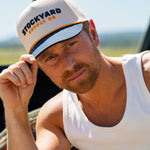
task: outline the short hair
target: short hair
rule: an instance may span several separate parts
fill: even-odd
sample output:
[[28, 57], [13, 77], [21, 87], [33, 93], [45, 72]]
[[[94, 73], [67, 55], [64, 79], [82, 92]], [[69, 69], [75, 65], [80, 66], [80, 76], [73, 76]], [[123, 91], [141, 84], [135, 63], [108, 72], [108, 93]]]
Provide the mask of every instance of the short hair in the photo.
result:
[[89, 25], [90, 25], [89, 21], [85, 21], [84, 23], [83, 21], [83, 27], [82, 31], [85, 31], [86, 33], [89, 37], [92, 42], [92, 37], [89, 29]]
[[89, 21], [84, 21], [83, 24], [83, 31], [85, 31], [90, 37], [89, 26]]

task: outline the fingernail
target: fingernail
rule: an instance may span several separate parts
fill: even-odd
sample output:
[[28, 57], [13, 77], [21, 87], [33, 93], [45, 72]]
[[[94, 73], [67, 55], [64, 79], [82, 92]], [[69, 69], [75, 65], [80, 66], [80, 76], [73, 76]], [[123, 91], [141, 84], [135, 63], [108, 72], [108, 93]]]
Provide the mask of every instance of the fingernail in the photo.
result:
[[16, 84], [19, 86], [21, 86], [21, 83], [19, 82]]
[[28, 82], [28, 84], [32, 84], [32, 79], [29, 79]]
[[27, 84], [25, 84], [24, 83], [23, 88], [26, 88], [27, 86]]
[[30, 61], [34, 61], [36, 59], [32, 57], [29, 58]]

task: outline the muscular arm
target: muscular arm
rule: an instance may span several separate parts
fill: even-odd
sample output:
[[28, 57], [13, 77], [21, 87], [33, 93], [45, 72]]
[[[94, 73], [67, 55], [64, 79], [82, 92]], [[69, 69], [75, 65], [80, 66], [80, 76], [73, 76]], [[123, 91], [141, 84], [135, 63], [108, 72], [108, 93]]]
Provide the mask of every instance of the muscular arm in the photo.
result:
[[37, 139], [36, 143], [37, 143], [39, 149], [46, 150], [70, 150], [71, 146], [66, 137], [64, 133], [63, 124], [62, 104], [61, 97], [61, 93], [46, 103], [41, 109], [37, 119], [37, 129], [36, 127], [37, 135]]
[[[47, 106], [42, 109], [38, 118], [37, 137], [37, 145], [34, 139], [30, 127], [28, 119], [28, 104], [33, 92], [36, 82], [37, 70], [38, 66], [36, 60], [31, 58], [33, 57], [29, 55], [21, 56], [21, 61], [15, 64], [4, 70], [0, 74], [0, 95], [3, 101], [5, 112], [6, 123], [8, 136], [8, 141], [7, 145], [9, 150], [66, 150], [70, 150], [70, 144], [67, 140], [63, 132], [62, 121], [62, 111], [57, 111], [63, 109], [58, 109], [56, 103]], [[30, 69], [26, 62], [31, 64]], [[59, 105], [59, 107], [63, 105]]]
[[24, 111], [21, 107], [20, 110], [18, 109], [15, 111], [9, 110], [5, 110], [5, 115], [7, 128], [8, 138], [8, 142], [7, 144], [8, 150], [37, 150], [37, 147], [34, 140], [31, 130], [28, 120], [27, 109], [25, 110]]
[[[8, 140], [7, 144], [8, 150], [37, 150], [37, 148], [34, 141], [28, 120], [28, 104], [29, 100], [32, 95], [36, 82], [37, 70], [38, 66], [33, 56], [28, 55], [24, 55], [18, 63], [12, 65], [8, 68], [4, 70], [0, 73], [0, 95], [3, 101], [5, 112], [6, 123], [8, 136]], [[31, 67], [29, 68], [26, 62], [30, 63]]]
[[146, 85], [150, 93], [150, 52], [148, 52], [144, 54], [142, 58], [142, 62], [143, 74]]

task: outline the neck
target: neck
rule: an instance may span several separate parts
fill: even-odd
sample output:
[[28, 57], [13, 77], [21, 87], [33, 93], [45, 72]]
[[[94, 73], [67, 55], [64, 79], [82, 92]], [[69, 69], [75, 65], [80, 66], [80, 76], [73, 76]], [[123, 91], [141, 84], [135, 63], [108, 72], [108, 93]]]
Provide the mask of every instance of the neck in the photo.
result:
[[88, 93], [80, 94], [78, 96], [80, 101], [85, 103], [90, 103], [93, 105], [98, 106], [101, 102], [102, 104], [107, 103], [105, 104], [109, 103], [114, 100], [116, 95], [118, 95], [118, 91], [121, 89], [125, 82], [123, 73], [121, 61], [119, 59], [115, 60], [111, 58], [105, 57], [107, 56], [102, 56], [101, 59], [100, 71], [96, 82], [92, 89], [87, 92]]

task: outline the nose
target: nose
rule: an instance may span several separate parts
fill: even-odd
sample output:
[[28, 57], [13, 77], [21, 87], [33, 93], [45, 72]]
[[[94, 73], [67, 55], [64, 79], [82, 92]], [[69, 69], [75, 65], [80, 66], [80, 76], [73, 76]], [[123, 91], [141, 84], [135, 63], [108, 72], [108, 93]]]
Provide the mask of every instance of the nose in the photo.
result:
[[72, 55], [67, 53], [67, 54], [65, 53], [64, 55], [63, 53], [62, 60], [62, 66], [64, 69], [68, 69], [68, 70], [72, 69], [73, 66], [75, 62], [73, 56]]

